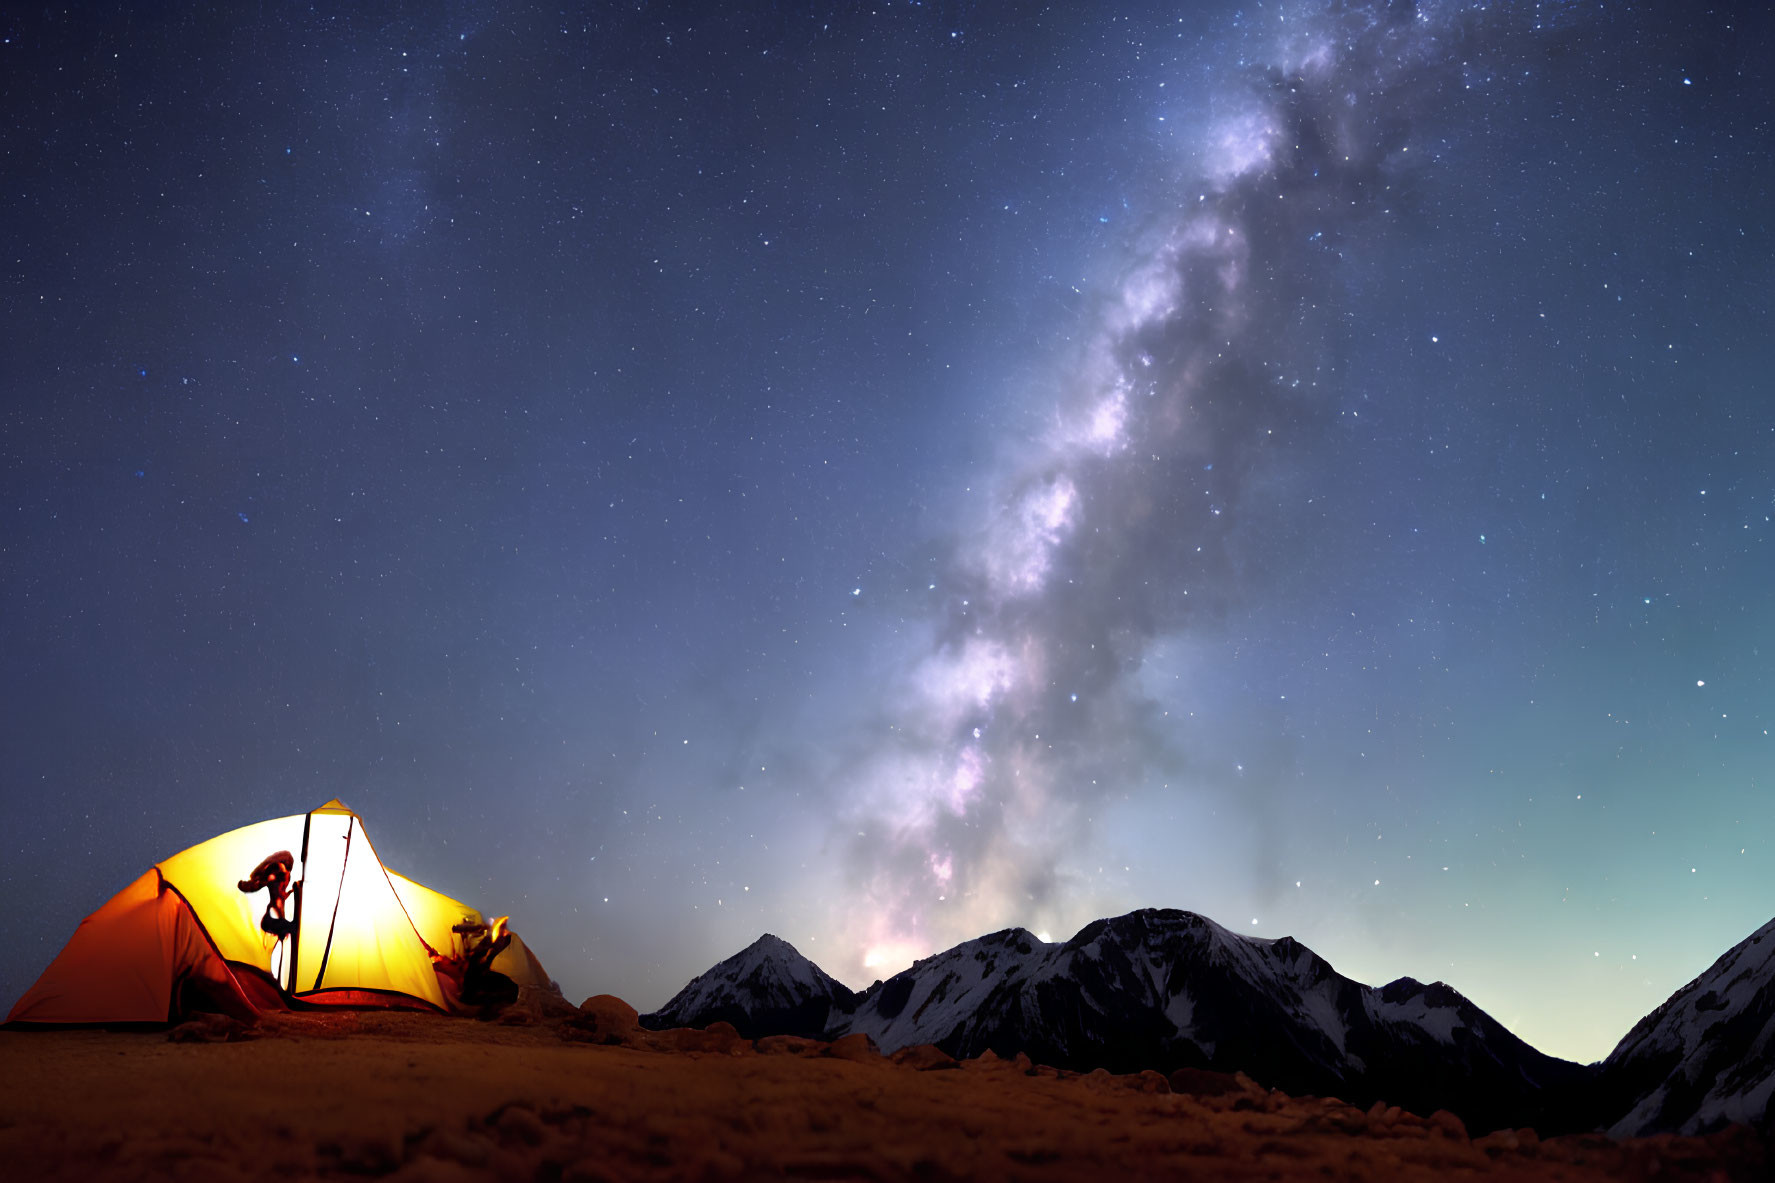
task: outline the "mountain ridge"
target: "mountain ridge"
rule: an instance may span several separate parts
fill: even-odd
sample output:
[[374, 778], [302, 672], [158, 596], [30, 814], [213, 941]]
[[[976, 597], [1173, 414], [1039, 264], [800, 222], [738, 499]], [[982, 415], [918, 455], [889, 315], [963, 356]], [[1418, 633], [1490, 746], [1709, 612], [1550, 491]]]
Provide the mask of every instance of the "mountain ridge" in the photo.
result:
[[1294, 1095], [1333, 1095], [1362, 1106], [1381, 1100], [1422, 1114], [1449, 1108], [1476, 1130], [1533, 1125], [1543, 1133], [1603, 1128], [1616, 1136], [1710, 1132], [1736, 1120], [1775, 1130], [1775, 920], [1762, 927], [1636, 1025], [1605, 1060], [1585, 1066], [1540, 1053], [1449, 984], [1401, 977], [1377, 987], [1350, 980], [1295, 937], [1261, 938], [1236, 933], [1197, 913], [1171, 909], [1143, 909], [1090, 922], [1065, 942], [1046, 942], [1024, 928], [1007, 928], [959, 943], [857, 993], [832, 978], [787, 942], [768, 934], [687, 984], [667, 1005], [640, 1020], [651, 1028], [730, 1022], [747, 1038], [780, 1033], [828, 1039], [864, 1033], [886, 1052], [928, 1042], [960, 1060], [990, 1051], [1069, 1069], [1238, 1071]]
[[[863, 1032], [886, 1052], [927, 1042], [960, 1059], [991, 1051], [1072, 1069], [1241, 1071], [1292, 1094], [1335, 1095], [1363, 1106], [1380, 1099], [1425, 1113], [1451, 1108], [1479, 1128], [1550, 1123], [1549, 1091], [1582, 1081], [1588, 1069], [1537, 1052], [1448, 985], [1401, 978], [1376, 989], [1341, 976], [1326, 960], [1293, 937], [1269, 939], [1240, 935], [1197, 913], [1168, 909], [1144, 909], [1091, 922], [1063, 943], [1044, 942], [1023, 928], [1010, 928], [962, 942], [858, 993], [832, 980], [785, 942], [772, 950], [784, 960], [783, 976], [811, 982], [792, 1029], [759, 1020], [786, 1007], [783, 996], [752, 999], [737, 955], [696, 979], [644, 1023], [651, 1025], [703, 1025], [721, 1018], [744, 1030], [835, 1038]], [[826, 1023], [816, 1032], [815, 1015], [823, 1009]]]

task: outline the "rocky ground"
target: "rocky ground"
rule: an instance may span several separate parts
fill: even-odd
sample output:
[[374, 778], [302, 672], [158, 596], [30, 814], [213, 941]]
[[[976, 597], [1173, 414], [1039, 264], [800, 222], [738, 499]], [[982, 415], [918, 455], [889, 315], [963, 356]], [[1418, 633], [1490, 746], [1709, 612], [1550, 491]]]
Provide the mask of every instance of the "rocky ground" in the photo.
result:
[[270, 1016], [249, 1031], [220, 1020], [165, 1032], [0, 1031], [0, 1158], [6, 1179], [297, 1179], [347, 1177], [405, 1180], [834, 1179], [1076, 1179], [1080, 1177], [1279, 1180], [1751, 1180], [1771, 1177], [1764, 1144], [1742, 1126], [1704, 1138], [1655, 1138], [1617, 1142], [1595, 1135], [1541, 1139], [1530, 1129], [1473, 1136], [1453, 1114], [1415, 1115], [1381, 1105], [1364, 1112], [1334, 1099], [1286, 1097], [1244, 1078], [1205, 1073], [1077, 1074], [989, 1055], [959, 1063], [928, 1045], [883, 1058], [861, 1034], [831, 1044], [782, 1036], [747, 1042], [719, 1024], [707, 1030], [641, 1031], [629, 1006], [606, 995], [577, 1008], [535, 999], [490, 1022], [382, 1012]]

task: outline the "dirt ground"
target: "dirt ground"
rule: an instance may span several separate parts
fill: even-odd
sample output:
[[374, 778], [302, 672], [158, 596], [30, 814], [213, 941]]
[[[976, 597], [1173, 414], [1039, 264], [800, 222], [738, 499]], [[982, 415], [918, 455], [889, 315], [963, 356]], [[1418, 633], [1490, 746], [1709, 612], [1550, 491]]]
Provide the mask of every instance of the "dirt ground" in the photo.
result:
[[641, 1033], [622, 1002], [606, 998], [551, 1014], [519, 1009], [500, 1023], [381, 1012], [270, 1016], [253, 1032], [217, 1025], [178, 1032], [0, 1031], [0, 1176], [13, 1180], [388, 1178], [394, 1180], [848, 1179], [1555, 1180], [1762, 1180], [1771, 1176], [1761, 1143], [1742, 1127], [1703, 1139], [1655, 1138], [1617, 1144], [1597, 1135], [1540, 1140], [1529, 1130], [1471, 1139], [1452, 1114], [1423, 1117], [1265, 1091], [1248, 1081], [1202, 1074], [1170, 1081], [1154, 1073], [1123, 1077], [1073, 1074], [990, 1057], [958, 1064], [928, 1047], [884, 1059], [859, 1036], [831, 1045], [782, 1037], [750, 1043], [728, 1030]]

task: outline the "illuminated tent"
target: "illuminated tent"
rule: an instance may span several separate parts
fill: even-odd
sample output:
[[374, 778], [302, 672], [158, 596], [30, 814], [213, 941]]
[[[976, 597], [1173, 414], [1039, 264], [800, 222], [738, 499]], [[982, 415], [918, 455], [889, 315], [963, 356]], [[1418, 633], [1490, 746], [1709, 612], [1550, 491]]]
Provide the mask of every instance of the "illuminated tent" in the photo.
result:
[[[384, 868], [355, 812], [336, 800], [308, 813], [257, 823], [218, 836], [160, 862], [83, 921], [69, 942], [9, 1014], [7, 1022], [42, 1023], [164, 1022], [193, 1010], [219, 1011], [243, 1018], [288, 1004], [406, 1007], [450, 1012], [464, 1009], [456, 995], [472, 944], [488, 932], [479, 911]], [[261, 927], [267, 893], [242, 890], [242, 879], [274, 851], [293, 857], [286, 935]], [[516, 935], [491, 965], [519, 985], [550, 987], [546, 973]]]

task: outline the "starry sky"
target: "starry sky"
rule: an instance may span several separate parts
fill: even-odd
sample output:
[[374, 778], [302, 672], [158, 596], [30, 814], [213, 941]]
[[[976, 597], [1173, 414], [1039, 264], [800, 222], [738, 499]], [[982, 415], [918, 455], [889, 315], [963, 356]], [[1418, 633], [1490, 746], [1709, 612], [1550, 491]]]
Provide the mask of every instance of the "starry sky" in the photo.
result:
[[1315, 2], [496, 5], [458, 1], [407, 5], [89, 5], [0, 16], [0, 660], [0, 997], [22, 993], [84, 915], [154, 862], [226, 829], [344, 798], [393, 868], [514, 921], [571, 997], [613, 991], [650, 1010], [696, 973], [771, 930], [856, 987], [958, 941], [1014, 924], [1060, 940], [1091, 919], [1145, 906], [1189, 908], [1256, 937], [1292, 934], [1360, 981], [1447, 980], [1543, 1051], [1587, 1061], [1775, 911], [1775, 315], [1775, 15], [1767, 4]]

